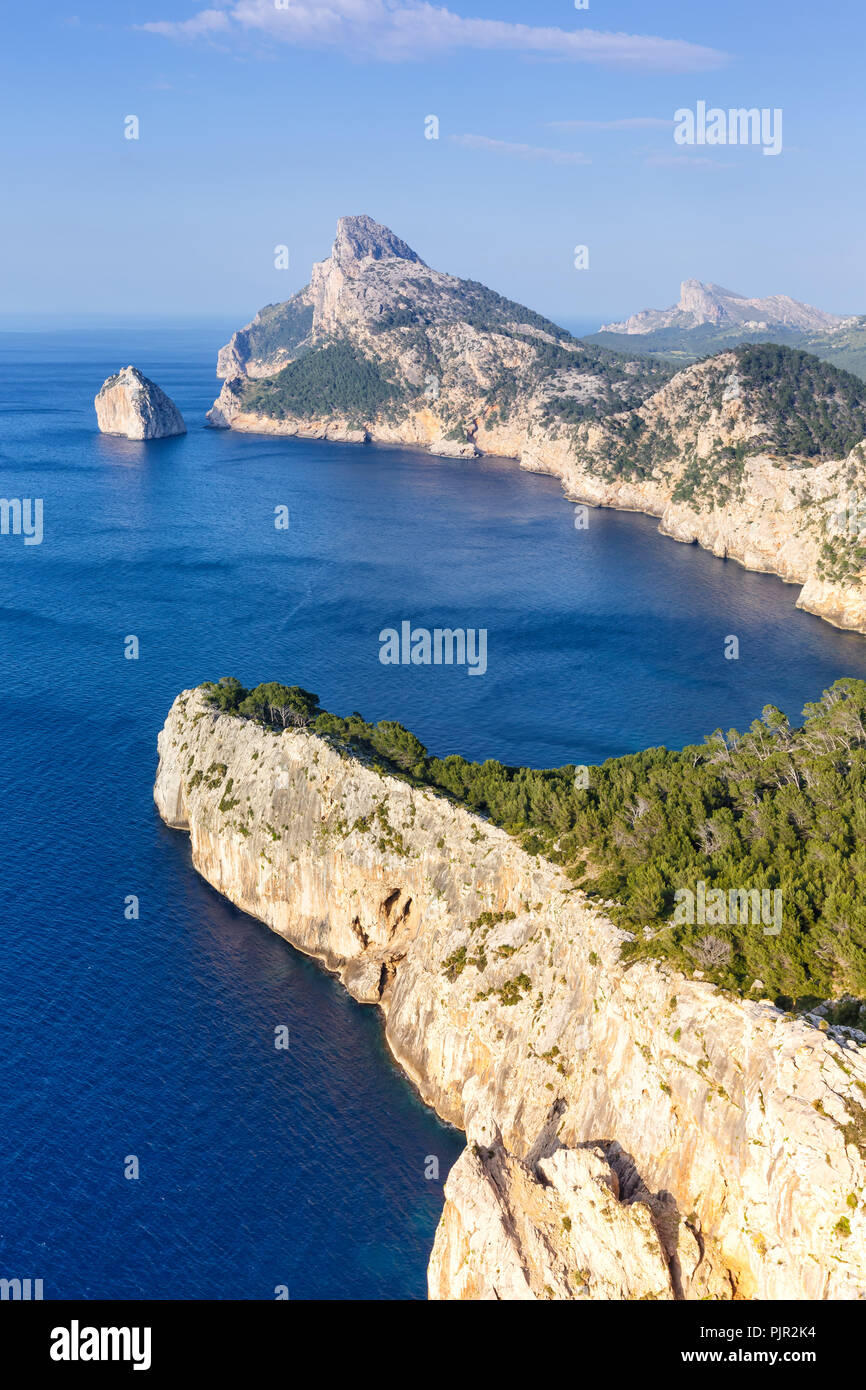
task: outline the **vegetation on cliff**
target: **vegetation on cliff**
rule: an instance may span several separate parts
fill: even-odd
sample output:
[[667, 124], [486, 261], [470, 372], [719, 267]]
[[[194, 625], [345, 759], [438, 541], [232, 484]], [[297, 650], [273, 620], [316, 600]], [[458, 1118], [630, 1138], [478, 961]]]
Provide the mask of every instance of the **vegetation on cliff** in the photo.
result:
[[[680, 469], [671, 494], [673, 502], [689, 502], [697, 509], [723, 507], [733, 498], [742, 501], [747, 457], [763, 453], [805, 467], [828, 459], [844, 459], [866, 435], [866, 382], [807, 353], [768, 343], [737, 347], [717, 358], [706, 359], [678, 382], [664, 414], [641, 407], [609, 415], [601, 442], [590, 449], [586, 443], [586, 431], [574, 430], [575, 450], [583, 466], [608, 478], [648, 479], [658, 472], [671, 474], [671, 465]], [[720, 416], [726, 401], [737, 398], [745, 419], [755, 426], [748, 440], [726, 442]], [[713, 427], [719, 432], [710, 450], [698, 450], [698, 434]], [[562, 418], [579, 424], [590, 413], [563, 409]]]
[[787, 455], [818, 459], [843, 458], [866, 434], [866, 382], [848, 372], [803, 351], [768, 343], [735, 348], [738, 372], [749, 409], [765, 425], [767, 445]]
[[[249, 691], [233, 679], [205, 685], [216, 707], [276, 728], [304, 725], [370, 763], [443, 793], [519, 837], [528, 853], [539, 853], [562, 865], [576, 885], [607, 903], [614, 919], [632, 934], [625, 954], [668, 959], [685, 972], [697, 971], [740, 995], [753, 991], [756, 982], [781, 1004], [803, 1006], [845, 994], [866, 997], [866, 682], [845, 677], [804, 710], [804, 723], [796, 729], [777, 708], [768, 705], [746, 732], [716, 730], [705, 742], [679, 751], [657, 748], [611, 760], [582, 772], [572, 765], [553, 770], [508, 767], [494, 760], [476, 764], [456, 755], [434, 758], [411, 732], [392, 720], [370, 724], [357, 712], [345, 719], [321, 710], [316, 696], [299, 688], [270, 683]], [[767, 931], [768, 921], [714, 921], [710, 911], [691, 922], [677, 920], [682, 893], [700, 894], [699, 884], [726, 896], [754, 890], [781, 895], [781, 931]]]
[[393, 379], [388, 377], [378, 363], [362, 355], [346, 341], [342, 340], [308, 352], [289, 364], [273, 377], [252, 380], [244, 384], [242, 398], [243, 410], [275, 418], [332, 416], [363, 420], [372, 418], [403, 397], [403, 388]]
[[269, 305], [260, 310], [252, 324], [238, 335], [244, 348], [250, 356], [265, 360], [277, 352], [294, 355], [310, 335], [313, 323], [313, 306], [306, 298], [307, 292], [306, 288], [288, 301]]
[[[485, 401], [498, 408], [503, 421], [514, 406], [538, 392], [544, 396], [540, 419], [547, 428], [559, 422], [571, 424], [600, 419], [633, 406], [670, 378], [671, 372], [659, 364], [642, 364], [636, 371], [634, 362], [625, 357], [571, 340], [571, 348], [562, 344], [568, 339], [553, 344], [519, 332], [511, 335], [532, 346], [532, 362], [519, 377], [513, 372], [506, 372], [485, 392]], [[570, 379], [563, 373], [581, 373], [582, 388], [563, 389]]]
[[601, 331], [586, 337], [584, 341], [615, 351], [658, 357], [680, 367], [742, 344], [770, 342], [800, 349], [866, 380], [866, 316], [852, 317], [842, 325], [821, 331], [809, 332], [779, 326], [747, 329], [741, 324], [729, 326], [704, 325], [689, 329], [673, 327], [656, 329], [648, 333], [632, 334]]
[[[309, 347], [273, 376], [245, 381], [242, 388], [243, 409], [272, 418], [331, 416], [370, 421], [425, 398], [425, 384], [412, 386], [402, 378], [398, 353], [412, 352], [424, 381], [431, 372], [439, 379], [447, 368], [448, 347], [434, 351], [426, 329], [438, 319], [427, 310], [402, 299], [370, 326], [374, 337], [382, 339], [381, 356], [373, 359], [347, 338]], [[601, 349], [586, 346], [527, 309], [517, 321], [505, 317], [505, 308], [490, 317], [472, 311], [476, 306], [471, 301], [460, 320], [481, 332], [496, 334], [528, 349], [523, 367], [503, 369], [490, 386], [480, 391], [476, 404], [496, 412], [502, 421], [539, 391], [543, 396], [542, 414], [545, 424], [599, 419], [638, 403], [654, 388], [669, 379], [669, 370], [650, 362], [636, 370], [633, 362]], [[583, 388], [576, 394], [568, 394], [569, 374], [579, 373]], [[280, 340], [277, 334], [269, 344], [272, 352]], [[538, 334], [556, 335], [556, 342]], [[500, 303], [518, 311], [508, 300]], [[262, 334], [256, 334], [256, 351]]]

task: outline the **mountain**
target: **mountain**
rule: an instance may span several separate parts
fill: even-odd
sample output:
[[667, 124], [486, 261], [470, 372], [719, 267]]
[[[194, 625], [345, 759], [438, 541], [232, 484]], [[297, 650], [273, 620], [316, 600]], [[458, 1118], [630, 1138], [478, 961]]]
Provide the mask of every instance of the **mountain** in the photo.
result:
[[[573, 501], [640, 511], [659, 517], [661, 531], [802, 586], [798, 604], [840, 626], [866, 631], [866, 382], [807, 352], [766, 342], [738, 344], [681, 370], [641, 353], [619, 353], [574, 337], [553, 322], [475, 282], [430, 269], [400, 238], [365, 216], [340, 219], [331, 256], [314, 266], [309, 285], [283, 304], [267, 306], [219, 352], [218, 372], [226, 380], [208, 419], [213, 426], [300, 437], [401, 442], [467, 458], [480, 451], [518, 459], [525, 469], [556, 475]], [[716, 295], [715, 304], [766, 303]], [[648, 335], [632, 334], [617, 341], [644, 344]], [[690, 303], [706, 307], [706, 296], [696, 294]], [[723, 331], [706, 324], [696, 332]]]
[[526, 423], [545, 414], [550, 400], [566, 395], [595, 417], [639, 402], [670, 375], [669, 369], [640, 358], [629, 359], [587, 345], [540, 315], [479, 284], [431, 269], [401, 239], [366, 216], [340, 218], [331, 257], [313, 267], [310, 284], [284, 304], [266, 306], [218, 355], [218, 375], [228, 381], [210, 417], [213, 424], [244, 428], [244, 416], [299, 423], [299, 432], [353, 437], [366, 432], [378, 438], [406, 438], [454, 453], [474, 453], [477, 430], [518, 416]]
[[644, 310], [619, 323], [604, 324], [600, 332], [630, 335], [642, 335], [670, 328], [685, 331], [708, 325], [718, 328], [735, 328], [758, 332], [776, 329], [789, 329], [801, 332], [819, 332], [836, 327], [844, 321], [842, 317], [824, 312], [784, 295], [776, 295], [763, 298], [750, 298], [713, 284], [706, 284], [694, 279], [682, 281], [680, 301], [667, 310]]
[[678, 366], [744, 343], [767, 341], [800, 348], [866, 380], [866, 315], [842, 317], [829, 314], [783, 295], [753, 300], [714, 285], [690, 280], [683, 282], [679, 304], [663, 311], [645, 310], [620, 323], [610, 323], [583, 341], [612, 350], [643, 354]]

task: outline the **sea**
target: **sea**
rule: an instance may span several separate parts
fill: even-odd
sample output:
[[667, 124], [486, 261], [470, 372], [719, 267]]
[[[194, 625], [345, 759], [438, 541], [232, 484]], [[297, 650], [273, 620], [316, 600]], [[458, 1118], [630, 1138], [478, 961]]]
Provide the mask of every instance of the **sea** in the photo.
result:
[[[744, 727], [772, 702], [793, 718], [840, 675], [866, 676], [866, 641], [795, 609], [797, 588], [661, 537], [649, 517], [591, 510], [586, 528], [554, 479], [526, 473], [508, 459], [447, 460], [413, 449], [259, 437], [205, 428], [205, 412], [216, 396], [215, 353], [234, 325], [119, 324], [0, 332], [0, 459], [3, 497], [43, 500], [42, 544], [0, 535], [0, 648], [3, 797], [0, 998], [0, 1278], [42, 1279], [45, 1299], [421, 1299], [446, 1176], [463, 1142], [424, 1105], [387, 1053], [380, 1014], [351, 1000], [335, 978], [214, 892], [192, 869], [187, 837], [162, 825], [152, 801], [157, 735], [176, 693], [205, 679], [277, 680], [314, 690], [328, 710], [402, 721], [434, 752], [536, 766], [593, 763], [652, 745], [683, 746], [718, 728]], [[131, 362], [160, 384], [185, 414], [187, 436], [143, 444], [99, 435], [92, 400], [105, 377]], [[407, 620], [417, 626], [486, 629], [487, 669], [382, 665], [378, 634]], [[289, 1028], [288, 1049], [273, 1046], [279, 1025]]]

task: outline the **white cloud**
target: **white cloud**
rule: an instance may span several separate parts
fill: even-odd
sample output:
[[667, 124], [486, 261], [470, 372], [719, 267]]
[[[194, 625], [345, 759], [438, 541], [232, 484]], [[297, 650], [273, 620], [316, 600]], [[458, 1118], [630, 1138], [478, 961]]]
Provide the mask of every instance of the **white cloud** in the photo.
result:
[[452, 142], [468, 149], [483, 150], [529, 160], [550, 162], [563, 165], [583, 165], [591, 163], [589, 157], [581, 153], [565, 151], [519, 143], [510, 142], [474, 134], [449, 135]]
[[670, 129], [673, 125], [673, 120], [669, 118], [645, 117], [632, 117], [610, 120], [565, 120], [545, 123], [548, 128], [564, 131], [609, 131], [647, 129]]
[[684, 72], [702, 71], [721, 66], [727, 56], [717, 50], [681, 40], [580, 29], [574, 31], [494, 20], [466, 18], [425, 0], [288, 0], [286, 8], [278, 8], [274, 0], [231, 0], [222, 8], [205, 9], [186, 21], [153, 21], [136, 27], [175, 39], [195, 39], [249, 33], [306, 48], [334, 48], [358, 58], [398, 61], [423, 58], [459, 50], [507, 51], [636, 70]]
[[194, 39], [211, 34], [229, 32], [232, 26], [230, 16], [224, 10], [209, 9], [199, 12], [196, 16], [184, 21], [153, 21], [135, 27], [168, 37]]

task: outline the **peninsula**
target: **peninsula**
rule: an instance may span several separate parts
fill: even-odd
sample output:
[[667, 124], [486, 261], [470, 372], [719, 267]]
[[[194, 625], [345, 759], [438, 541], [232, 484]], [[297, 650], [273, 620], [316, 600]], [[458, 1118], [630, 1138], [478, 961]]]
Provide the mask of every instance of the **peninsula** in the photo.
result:
[[536, 313], [474, 282], [433, 270], [403, 241], [367, 216], [341, 218], [330, 258], [313, 266], [310, 284], [284, 303], [267, 306], [219, 352], [218, 372], [225, 382], [208, 418], [215, 427], [313, 438], [402, 442], [469, 457], [480, 451], [515, 458], [525, 469], [556, 475], [572, 501], [643, 512], [658, 517], [661, 532], [801, 586], [797, 605], [841, 627], [866, 632], [866, 381], [802, 351], [766, 342], [738, 345], [676, 372], [672, 366], [638, 352], [626, 355], [580, 340]]
[[[436, 766], [402, 727], [323, 714], [309, 691], [269, 684], [249, 693], [234, 680], [179, 694], [159, 738], [155, 801], [165, 823], [190, 834], [193, 865], [219, 892], [337, 974], [354, 998], [382, 1009], [389, 1048], [429, 1105], [466, 1132], [468, 1146], [449, 1176], [428, 1277], [430, 1297], [470, 1299], [760, 1298], [853, 1299], [866, 1297], [866, 1033], [811, 1011], [798, 1016], [759, 991], [746, 998], [668, 960], [627, 954], [634, 935], [616, 924], [600, 883], [591, 896], [547, 847], [500, 827], [431, 780], [460, 775], [460, 759]], [[843, 740], [860, 768], [866, 686], [843, 684], [814, 709], [806, 743], [839, 765]], [[798, 936], [783, 929], [775, 954], [798, 955]]]

